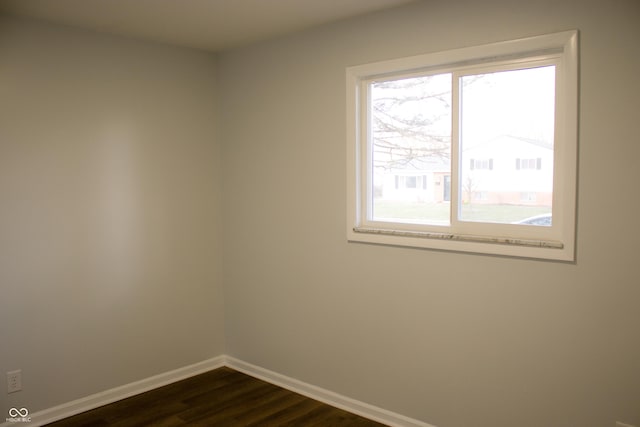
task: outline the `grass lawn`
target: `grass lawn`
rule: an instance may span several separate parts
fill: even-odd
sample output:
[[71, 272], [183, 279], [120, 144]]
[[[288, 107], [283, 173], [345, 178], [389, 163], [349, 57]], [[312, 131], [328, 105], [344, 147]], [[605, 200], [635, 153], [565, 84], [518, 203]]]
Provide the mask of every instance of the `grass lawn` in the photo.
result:
[[[374, 200], [374, 217], [380, 219], [402, 219], [440, 223], [449, 221], [450, 203], [433, 203], [398, 201], [388, 201]], [[473, 204], [463, 204], [461, 219], [469, 221], [484, 221], [506, 223], [510, 223], [522, 220], [537, 215], [551, 212], [551, 208], [543, 206], [505, 205]]]

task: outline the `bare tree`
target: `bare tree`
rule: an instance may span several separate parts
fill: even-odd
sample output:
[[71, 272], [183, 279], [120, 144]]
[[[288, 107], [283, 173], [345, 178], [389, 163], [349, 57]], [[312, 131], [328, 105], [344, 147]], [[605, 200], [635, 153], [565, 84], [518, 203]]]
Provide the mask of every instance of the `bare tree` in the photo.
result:
[[[373, 111], [372, 120], [374, 159], [374, 167], [387, 169], [422, 168], [427, 161], [449, 161], [451, 149], [452, 78], [450, 74], [440, 74], [377, 82], [373, 84], [372, 107]], [[483, 76], [474, 76], [463, 81], [464, 86], [474, 83]]]
[[473, 195], [478, 189], [480, 185], [479, 181], [474, 177], [472, 173], [469, 173], [464, 180], [462, 187], [463, 193], [466, 194], [466, 201], [463, 197], [463, 202], [467, 202], [471, 205], [473, 201]]
[[430, 157], [449, 159], [451, 138], [442, 122], [450, 121], [451, 95], [450, 85], [442, 85], [442, 76], [428, 76], [398, 80], [378, 82], [374, 85], [372, 130], [373, 128], [374, 165], [379, 168], [391, 169], [398, 168], [420, 168], [421, 163]]

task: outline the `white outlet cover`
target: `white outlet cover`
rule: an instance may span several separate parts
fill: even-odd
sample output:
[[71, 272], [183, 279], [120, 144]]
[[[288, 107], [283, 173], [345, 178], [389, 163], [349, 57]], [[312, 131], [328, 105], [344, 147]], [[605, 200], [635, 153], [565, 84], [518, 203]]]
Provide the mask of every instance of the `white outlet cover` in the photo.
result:
[[11, 393], [16, 392], [22, 390], [21, 377], [21, 370], [11, 371], [7, 372], [7, 393]]

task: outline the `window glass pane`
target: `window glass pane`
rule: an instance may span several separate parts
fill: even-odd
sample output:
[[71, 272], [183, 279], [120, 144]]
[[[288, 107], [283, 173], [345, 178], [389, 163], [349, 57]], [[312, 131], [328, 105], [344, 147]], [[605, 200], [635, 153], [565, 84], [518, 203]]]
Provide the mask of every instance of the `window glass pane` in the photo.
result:
[[460, 82], [461, 103], [460, 126], [460, 220], [502, 223], [514, 223], [551, 226], [553, 184], [554, 118], [555, 92], [555, 66], [464, 76]]
[[[375, 220], [448, 225], [450, 221], [450, 193], [449, 182], [451, 171], [451, 73], [371, 83], [370, 87], [371, 101], [371, 120], [372, 192], [373, 196], [371, 218]], [[418, 185], [417, 176], [422, 176], [422, 185]], [[399, 182], [397, 176], [403, 177]]]

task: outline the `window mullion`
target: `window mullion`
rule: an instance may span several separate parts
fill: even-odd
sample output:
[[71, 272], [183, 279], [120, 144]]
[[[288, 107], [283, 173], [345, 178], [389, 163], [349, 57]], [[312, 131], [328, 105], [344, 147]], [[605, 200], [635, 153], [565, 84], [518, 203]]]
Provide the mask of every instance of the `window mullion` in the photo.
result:
[[451, 147], [451, 183], [450, 218], [451, 229], [454, 231], [459, 229], [460, 196], [460, 119], [461, 121], [460, 112], [461, 101], [460, 96], [460, 78], [461, 76], [459, 72], [452, 72], [452, 92]]
[[371, 122], [371, 97], [370, 82], [362, 81], [360, 89], [361, 118], [361, 129], [363, 129], [363, 138], [360, 155], [366, 160], [361, 170], [361, 175], [362, 185], [361, 190], [363, 193], [361, 208], [361, 220], [367, 222], [372, 220], [373, 212], [373, 202], [372, 198], [373, 194], [373, 142]]

